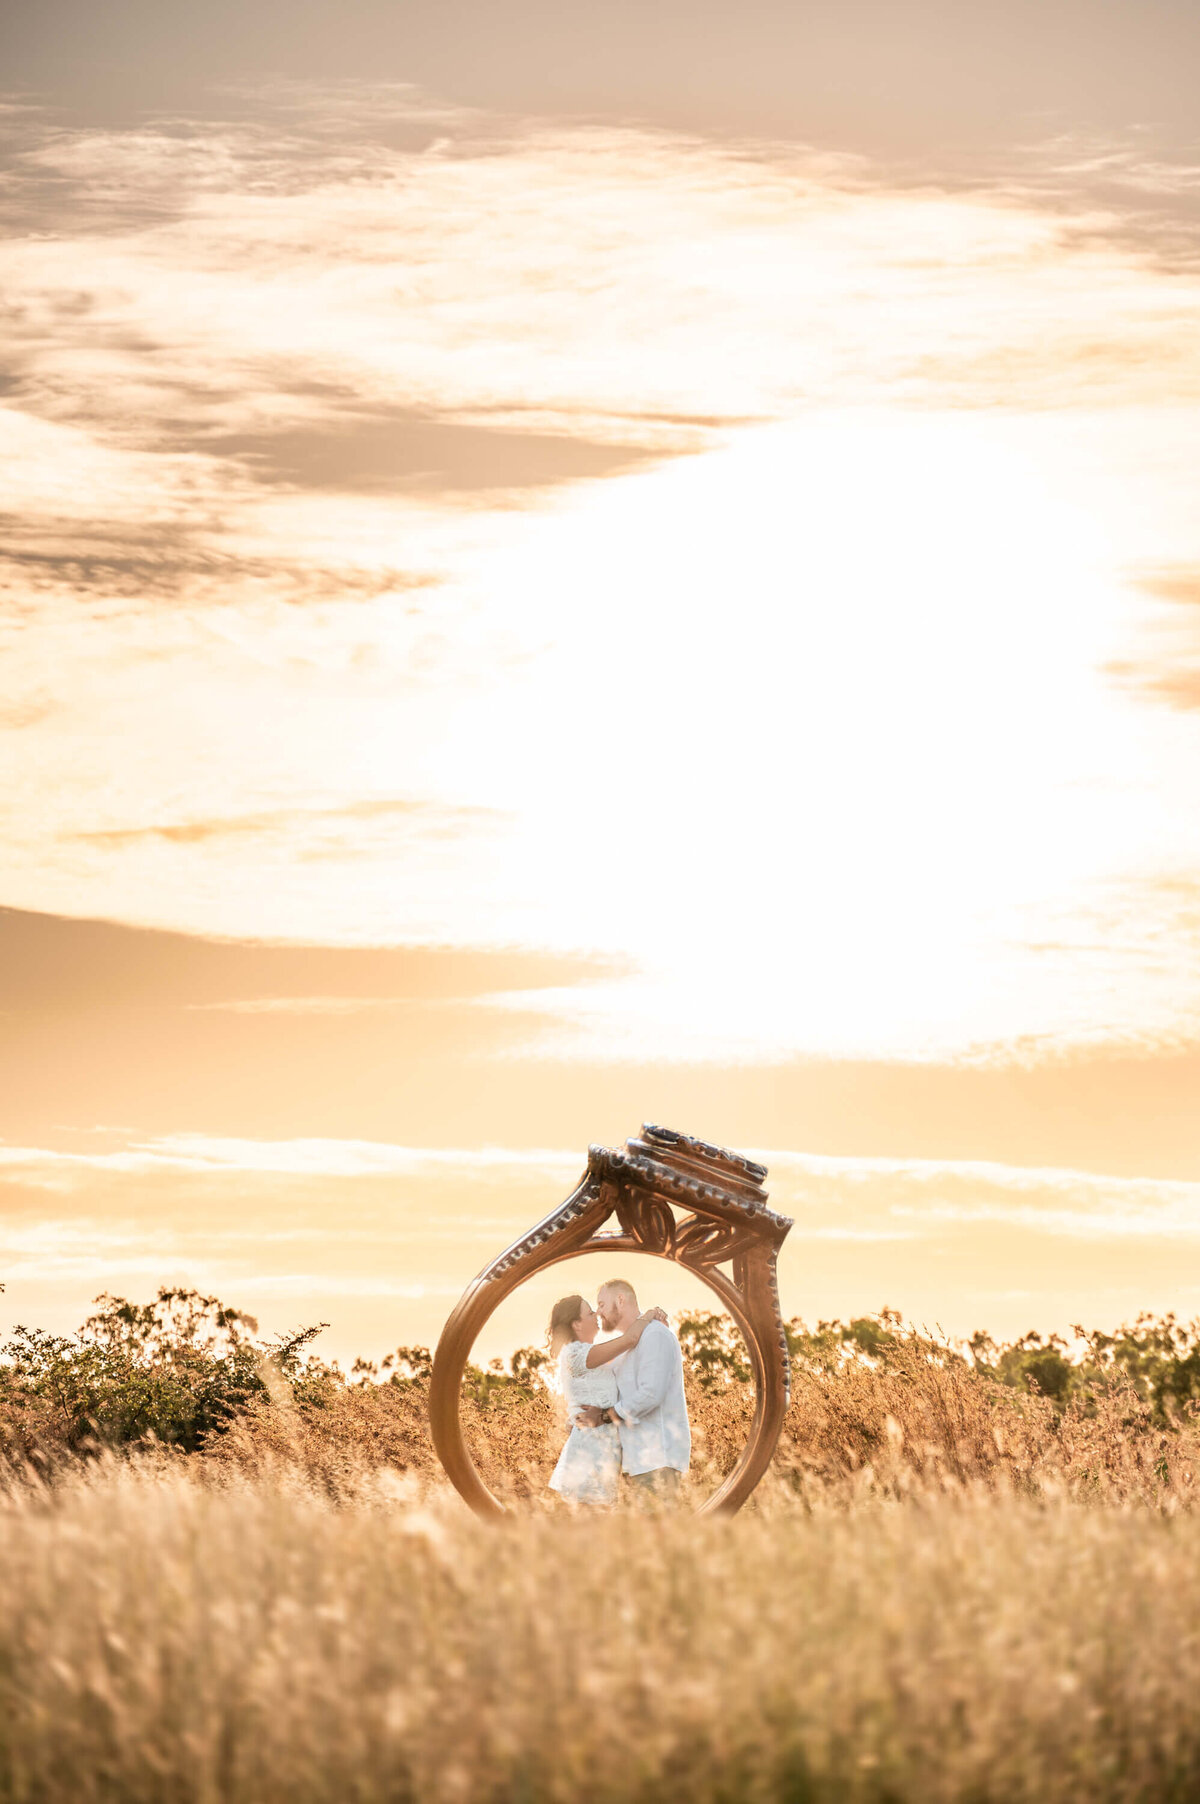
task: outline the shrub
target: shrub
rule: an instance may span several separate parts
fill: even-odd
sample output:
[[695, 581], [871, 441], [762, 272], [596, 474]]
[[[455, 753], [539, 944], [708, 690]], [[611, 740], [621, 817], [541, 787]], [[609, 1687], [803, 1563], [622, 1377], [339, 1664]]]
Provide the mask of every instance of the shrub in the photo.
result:
[[18, 1326], [0, 1354], [0, 1447], [28, 1459], [155, 1442], [193, 1453], [268, 1387], [267, 1366], [293, 1383], [303, 1380], [300, 1352], [319, 1330], [314, 1327], [265, 1347], [254, 1339], [258, 1324], [250, 1316], [192, 1290], [161, 1288], [152, 1304], [137, 1304], [107, 1294], [97, 1299], [98, 1308], [74, 1337]]
[[[780, 1481], [809, 1507], [982, 1486], [1028, 1494], [1133, 1499], [1170, 1509], [1191, 1505], [1199, 1439], [1194, 1414], [1197, 1330], [1147, 1316], [1112, 1336], [1077, 1334], [1075, 1344], [1030, 1335], [999, 1349], [981, 1335], [961, 1348], [915, 1331], [886, 1309], [872, 1318], [788, 1325], [793, 1394], [774, 1464]], [[365, 1473], [382, 1468], [432, 1477], [439, 1471], [428, 1428], [429, 1349], [406, 1345], [379, 1362], [357, 1360], [348, 1375], [311, 1351], [319, 1325], [262, 1342], [252, 1317], [192, 1291], [164, 1288], [149, 1305], [105, 1296], [78, 1334], [67, 1338], [21, 1327], [0, 1352], [0, 1454], [45, 1469], [104, 1448], [135, 1451], [152, 1444], [204, 1460], [217, 1469], [261, 1474], [283, 1463], [333, 1497], [356, 1494]], [[467, 1367], [462, 1398], [463, 1431], [490, 1488], [524, 1499], [542, 1495], [567, 1428], [559, 1403], [548, 1386], [549, 1362], [538, 1348], [521, 1348], [508, 1360]], [[695, 1448], [694, 1490], [717, 1484], [737, 1462], [752, 1420], [754, 1399], [745, 1349], [730, 1318], [716, 1312], [693, 1312], [678, 1323]]]

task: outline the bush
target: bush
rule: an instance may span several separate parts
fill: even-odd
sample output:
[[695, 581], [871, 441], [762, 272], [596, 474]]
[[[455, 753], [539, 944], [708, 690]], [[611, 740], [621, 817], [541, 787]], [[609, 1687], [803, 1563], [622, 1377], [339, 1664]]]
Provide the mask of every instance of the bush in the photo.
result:
[[[1075, 1351], [1061, 1338], [1028, 1336], [1000, 1348], [981, 1335], [961, 1348], [920, 1333], [886, 1310], [871, 1318], [788, 1325], [793, 1394], [774, 1464], [778, 1477], [809, 1506], [968, 1487], [1141, 1501], [1162, 1509], [1190, 1505], [1199, 1458], [1195, 1408], [1197, 1328], [1147, 1316], [1112, 1336], [1076, 1334]], [[76, 1336], [62, 1337], [21, 1327], [0, 1352], [0, 1455], [45, 1469], [103, 1449], [131, 1452], [153, 1446], [259, 1476], [282, 1462], [334, 1497], [355, 1495], [366, 1473], [383, 1468], [431, 1477], [440, 1475], [428, 1428], [429, 1349], [405, 1345], [380, 1362], [357, 1360], [348, 1375], [310, 1350], [320, 1325], [265, 1343], [251, 1317], [191, 1290], [163, 1289], [149, 1305], [106, 1296]], [[526, 1499], [542, 1495], [567, 1429], [544, 1352], [522, 1347], [508, 1359], [466, 1369], [462, 1403], [464, 1430], [481, 1474], [492, 1489]], [[695, 1311], [678, 1323], [694, 1437], [696, 1493], [719, 1482], [738, 1461], [755, 1403], [746, 1352], [730, 1317]]]
[[107, 1294], [97, 1299], [98, 1308], [75, 1336], [59, 1336], [20, 1325], [0, 1352], [0, 1446], [11, 1455], [42, 1461], [58, 1452], [81, 1452], [156, 1442], [191, 1453], [201, 1448], [209, 1435], [224, 1428], [255, 1398], [268, 1392], [269, 1368], [294, 1383], [304, 1376], [299, 1353], [320, 1329], [312, 1328], [266, 1347], [253, 1339], [258, 1326], [252, 1317], [192, 1290], [161, 1288], [152, 1304], [137, 1304]]

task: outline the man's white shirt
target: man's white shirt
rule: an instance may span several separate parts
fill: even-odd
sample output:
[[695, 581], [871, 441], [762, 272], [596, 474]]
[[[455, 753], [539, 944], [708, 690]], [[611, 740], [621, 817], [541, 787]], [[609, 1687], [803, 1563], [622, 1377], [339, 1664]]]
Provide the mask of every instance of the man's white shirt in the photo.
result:
[[663, 1323], [654, 1320], [647, 1325], [636, 1347], [611, 1362], [617, 1377], [619, 1429], [624, 1473], [635, 1475], [670, 1467], [686, 1473], [690, 1462], [691, 1437], [684, 1392], [682, 1354], [677, 1338]]

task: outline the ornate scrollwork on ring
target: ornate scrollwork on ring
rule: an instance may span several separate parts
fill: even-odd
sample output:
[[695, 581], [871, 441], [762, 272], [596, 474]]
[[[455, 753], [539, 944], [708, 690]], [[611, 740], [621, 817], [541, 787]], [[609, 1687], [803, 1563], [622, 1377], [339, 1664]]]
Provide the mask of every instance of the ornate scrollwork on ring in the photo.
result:
[[676, 1228], [675, 1217], [669, 1206], [652, 1194], [641, 1192], [627, 1186], [616, 1192], [615, 1212], [623, 1233], [635, 1241], [639, 1251], [665, 1257], [673, 1257]]
[[[466, 1448], [458, 1412], [462, 1378], [475, 1336], [500, 1302], [527, 1278], [559, 1261], [596, 1252], [642, 1252], [669, 1259], [690, 1269], [723, 1301], [746, 1339], [754, 1377], [757, 1406], [742, 1459], [703, 1511], [733, 1512], [745, 1501], [770, 1462], [790, 1396], [790, 1361], [778, 1294], [776, 1264], [778, 1251], [793, 1223], [767, 1207], [766, 1168], [745, 1157], [669, 1129], [648, 1125], [622, 1148], [589, 1147], [587, 1169], [571, 1196], [479, 1273], [446, 1322], [436, 1351], [430, 1397], [431, 1427], [439, 1457], [456, 1488], [479, 1514], [503, 1514], [503, 1507], [483, 1483]], [[615, 1217], [616, 1231], [605, 1227]]]

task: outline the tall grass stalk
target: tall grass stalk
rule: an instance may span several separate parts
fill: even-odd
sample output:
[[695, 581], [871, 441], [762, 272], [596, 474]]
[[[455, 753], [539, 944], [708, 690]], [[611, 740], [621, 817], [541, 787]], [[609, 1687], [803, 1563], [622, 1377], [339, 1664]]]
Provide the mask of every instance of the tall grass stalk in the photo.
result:
[[1182, 1804], [1200, 1793], [1200, 1520], [1193, 1512], [1027, 1499], [963, 1487], [814, 1509], [783, 1485], [734, 1522], [675, 1515], [565, 1519], [527, 1508], [498, 1526], [480, 1525], [444, 1493], [376, 1471], [347, 1502], [284, 1468], [254, 1476], [165, 1458], [155, 1463], [105, 1461], [46, 1486], [17, 1484], [0, 1499], [0, 1795], [5, 1804], [494, 1804], [681, 1799], [693, 1804], [949, 1804]]

